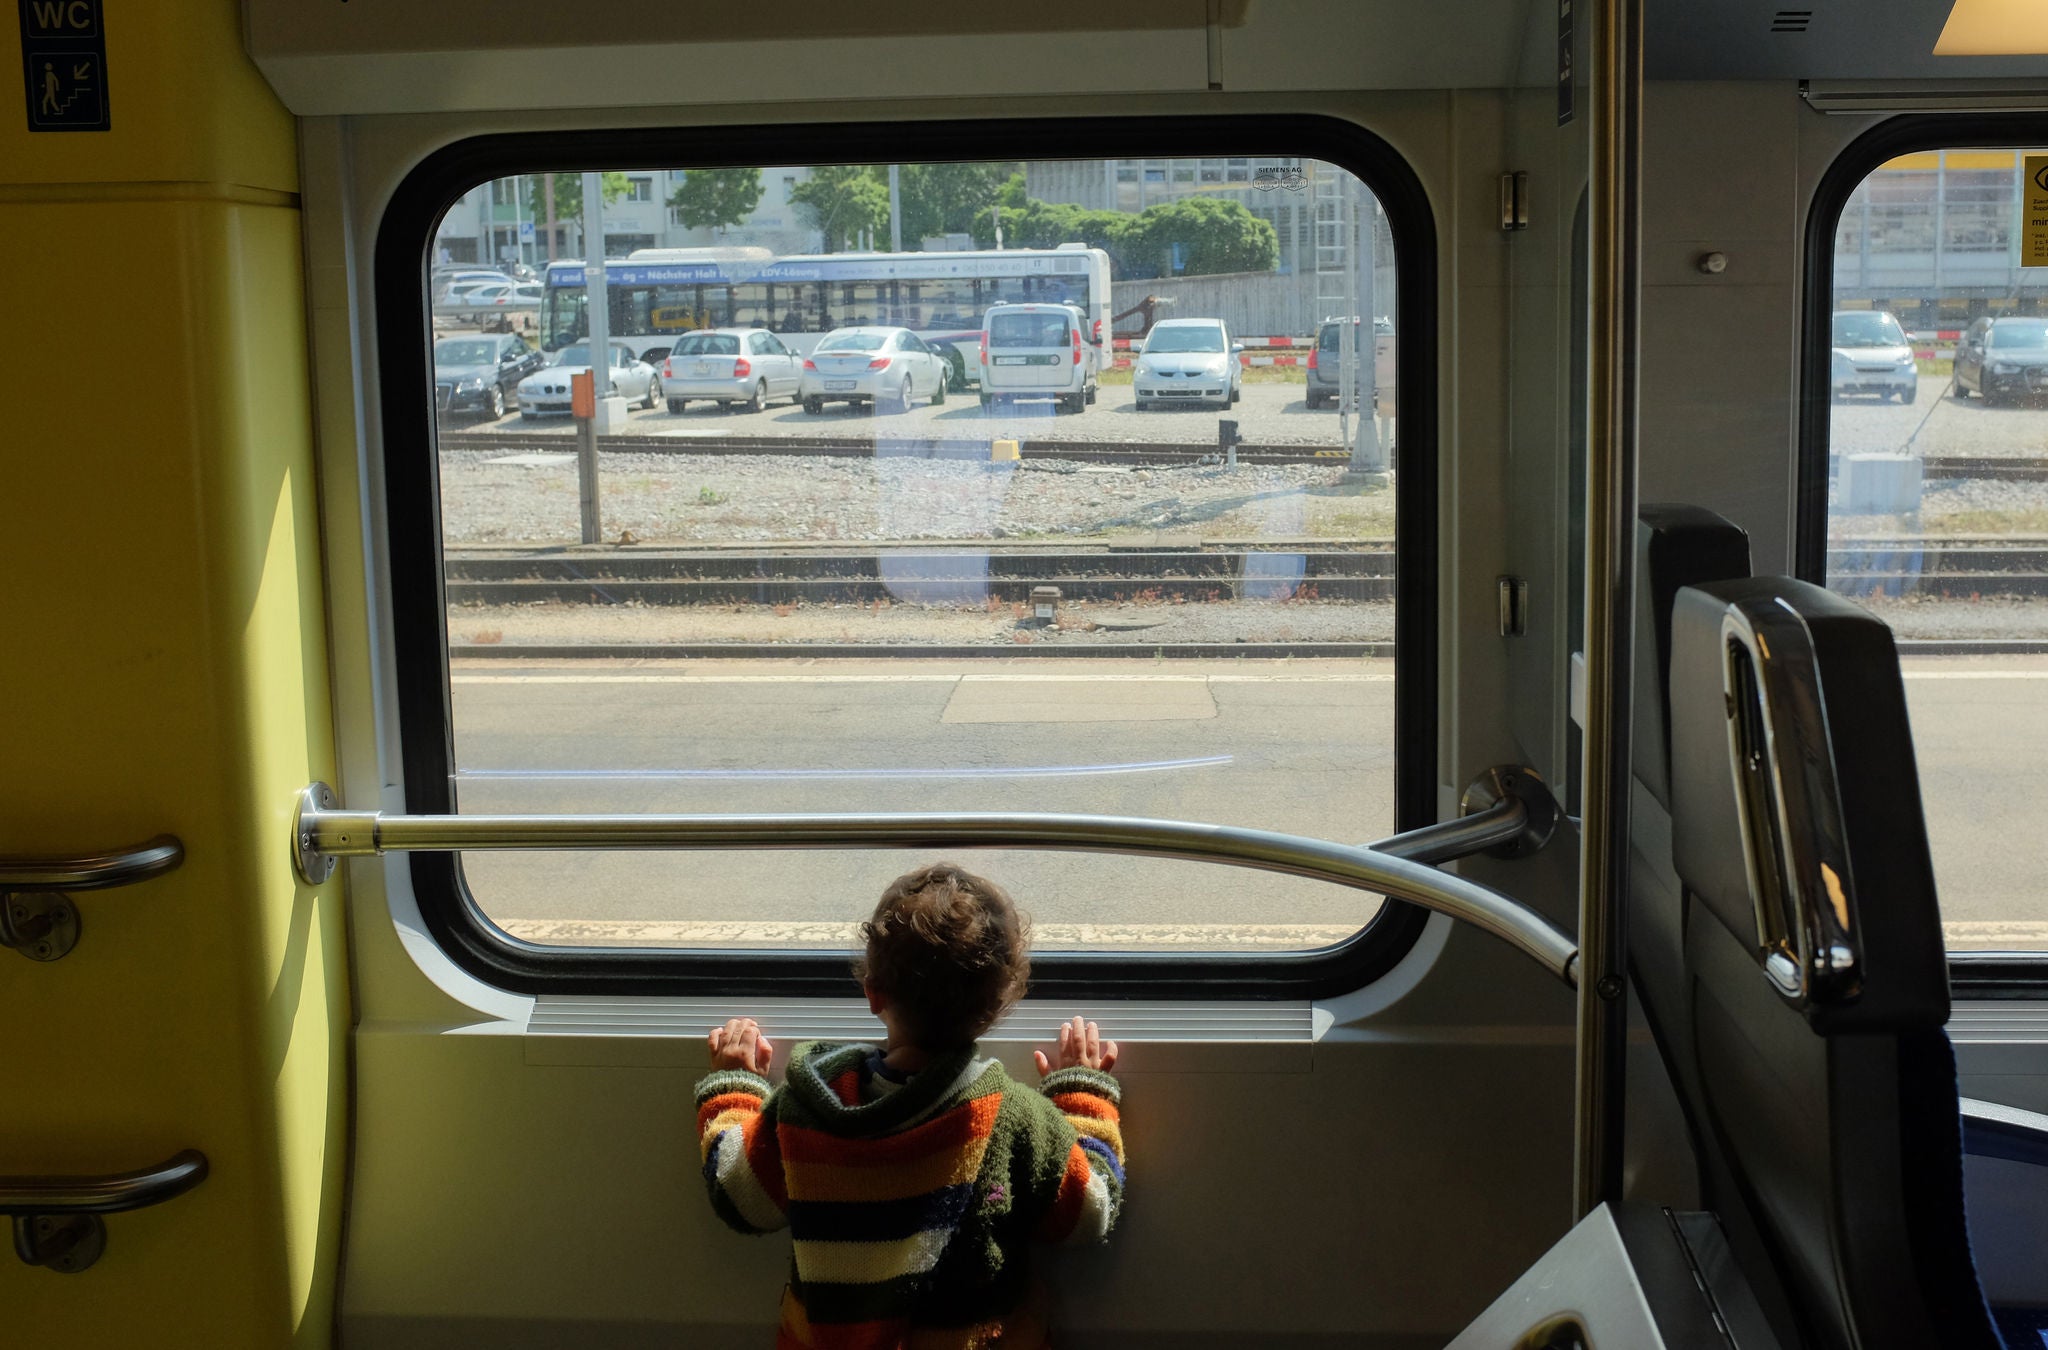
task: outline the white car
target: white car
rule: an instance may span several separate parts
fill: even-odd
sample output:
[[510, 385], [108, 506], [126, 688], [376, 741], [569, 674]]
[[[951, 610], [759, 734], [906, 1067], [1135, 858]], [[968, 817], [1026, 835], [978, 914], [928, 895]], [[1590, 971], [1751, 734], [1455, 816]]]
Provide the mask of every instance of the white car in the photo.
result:
[[1084, 338], [1082, 312], [1061, 303], [1014, 303], [991, 306], [985, 314], [979, 361], [980, 401], [984, 407], [1004, 400], [1051, 399], [1063, 412], [1078, 413], [1095, 401], [1100, 360], [1099, 347]]
[[1241, 346], [1232, 342], [1225, 324], [1220, 319], [1170, 319], [1154, 324], [1133, 366], [1134, 406], [1141, 411], [1160, 405], [1192, 403], [1227, 407], [1240, 400], [1242, 379]]
[[1887, 311], [1835, 311], [1831, 317], [1831, 399], [1838, 401], [1850, 394], [1873, 394], [1881, 401], [1896, 396], [1902, 404], [1915, 402], [1919, 375], [1914, 351], [1897, 319]]
[[[588, 341], [565, 346], [554, 358], [554, 363], [519, 382], [516, 402], [522, 417], [571, 413], [571, 379], [591, 369]], [[637, 359], [628, 345], [616, 342], [611, 344], [610, 392], [651, 410], [663, 400], [661, 377], [653, 367]]]
[[662, 363], [661, 372], [669, 412], [681, 413], [691, 399], [711, 400], [727, 411], [739, 403], [749, 412], [760, 412], [771, 398], [786, 397], [798, 401], [803, 359], [765, 329], [723, 328], [691, 332], [678, 339]]
[[910, 330], [896, 327], [865, 326], [838, 329], [826, 336], [803, 363], [799, 398], [806, 413], [821, 413], [826, 402], [843, 401], [856, 405], [889, 406], [897, 412], [907, 411], [918, 398], [929, 397], [933, 406], [944, 404], [948, 363]]

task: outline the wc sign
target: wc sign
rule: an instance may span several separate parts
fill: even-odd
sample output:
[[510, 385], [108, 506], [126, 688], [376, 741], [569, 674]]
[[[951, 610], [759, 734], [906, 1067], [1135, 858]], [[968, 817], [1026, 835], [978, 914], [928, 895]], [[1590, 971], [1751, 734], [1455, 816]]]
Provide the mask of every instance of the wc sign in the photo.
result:
[[110, 129], [102, 0], [17, 0], [20, 16], [28, 129], [33, 132], [102, 131]]

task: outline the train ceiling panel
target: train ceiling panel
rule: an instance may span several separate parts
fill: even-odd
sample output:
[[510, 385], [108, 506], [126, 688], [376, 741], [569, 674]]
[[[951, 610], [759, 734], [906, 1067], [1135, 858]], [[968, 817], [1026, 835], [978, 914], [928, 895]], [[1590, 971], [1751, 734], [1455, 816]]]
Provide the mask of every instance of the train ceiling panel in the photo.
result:
[[2048, 75], [2048, 61], [2037, 55], [1935, 55], [1952, 7], [1943, 0], [1646, 0], [1646, 74], [1653, 79], [1853, 79], [1861, 81], [2006, 78]]
[[907, 88], [935, 97], [1274, 90], [1496, 87], [1517, 81], [1533, 34], [1553, 47], [1556, 18], [1553, 0], [1474, 0], [1426, 6], [1403, 0], [1138, 0], [1017, 7], [928, 0], [838, 6], [654, 5], [618, 0], [565, 5], [556, 0], [369, 0], [310, 6], [303, 0], [244, 0], [250, 54], [288, 107], [301, 115], [779, 102], [899, 97]]

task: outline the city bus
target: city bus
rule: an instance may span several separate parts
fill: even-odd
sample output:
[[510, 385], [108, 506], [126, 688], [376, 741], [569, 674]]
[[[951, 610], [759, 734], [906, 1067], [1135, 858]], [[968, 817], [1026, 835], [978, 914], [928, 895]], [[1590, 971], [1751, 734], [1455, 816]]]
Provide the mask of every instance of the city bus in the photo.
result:
[[[612, 339], [628, 343], [644, 359], [659, 361], [682, 333], [708, 327], [759, 326], [774, 332], [791, 348], [808, 353], [826, 333], [843, 326], [881, 324], [910, 328], [948, 357], [954, 389], [966, 389], [978, 367], [972, 356], [988, 306], [1000, 303], [1064, 303], [1079, 309], [1088, 338], [1100, 346], [1108, 328], [1111, 281], [1108, 255], [1101, 250], [1072, 242], [1050, 249], [773, 256], [760, 249], [643, 249], [605, 265]], [[541, 323], [543, 347], [551, 352], [587, 335], [585, 264], [576, 260], [555, 262], [547, 268]]]

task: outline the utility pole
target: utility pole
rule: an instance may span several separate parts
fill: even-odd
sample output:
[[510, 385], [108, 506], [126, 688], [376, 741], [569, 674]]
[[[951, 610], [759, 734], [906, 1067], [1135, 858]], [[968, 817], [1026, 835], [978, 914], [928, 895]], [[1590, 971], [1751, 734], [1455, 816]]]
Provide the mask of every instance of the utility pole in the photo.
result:
[[[587, 332], [593, 378], [594, 411], [601, 410], [610, 394], [611, 371], [608, 303], [604, 259], [601, 176], [595, 172], [582, 175]], [[598, 419], [592, 418], [592, 432], [579, 437], [578, 464], [579, 500], [582, 543], [589, 544], [602, 542], [600, 499], [594, 429]]]
[[552, 171], [544, 174], [544, 190], [547, 236], [546, 245], [548, 261], [552, 262], [557, 259], [557, 233], [556, 176]]
[[903, 248], [901, 222], [900, 166], [893, 163], [888, 166], [888, 182], [890, 213], [890, 242], [891, 252], [901, 252]]

